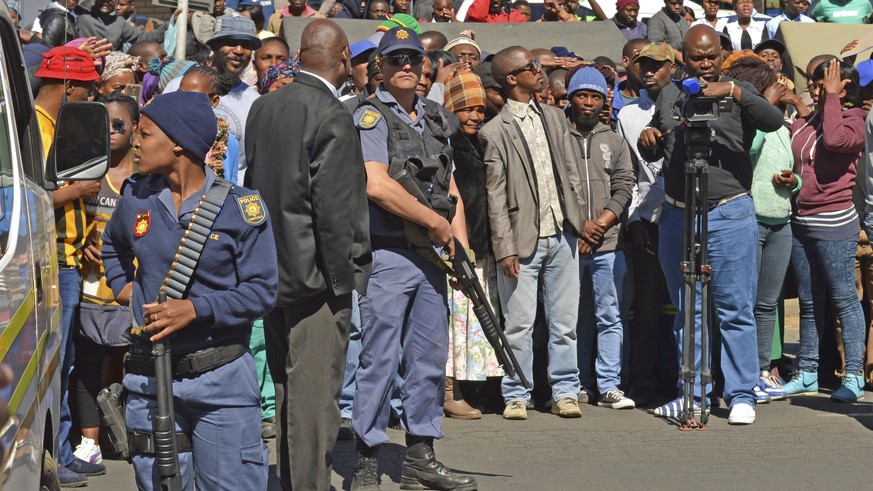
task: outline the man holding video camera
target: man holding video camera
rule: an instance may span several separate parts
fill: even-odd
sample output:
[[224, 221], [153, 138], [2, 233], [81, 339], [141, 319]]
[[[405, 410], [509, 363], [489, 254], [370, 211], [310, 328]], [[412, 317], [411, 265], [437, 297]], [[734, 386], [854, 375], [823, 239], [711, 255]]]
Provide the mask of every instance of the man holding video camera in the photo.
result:
[[[753, 169], [749, 151], [756, 130], [775, 131], [783, 124], [782, 114], [750, 85], [721, 75], [722, 56], [718, 32], [706, 25], [697, 25], [688, 30], [683, 42], [683, 53], [689, 75], [699, 79], [702, 89], [699, 95], [721, 99], [719, 117], [708, 123], [713, 134], [706, 159], [708, 164], [708, 235], [709, 263], [712, 268], [711, 295], [722, 338], [721, 368], [725, 378], [724, 399], [731, 409], [729, 424], [752, 424], [755, 418], [753, 387], [758, 377], [756, 327], [753, 312], [757, 281], [754, 263], [758, 238], [754, 207], [750, 194]], [[685, 96], [675, 83], [664, 88], [659, 97], [651, 123], [640, 135], [638, 146], [644, 158], [650, 162], [663, 156], [666, 199], [660, 219], [660, 259], [672, 301], [679, 309], [674, 325], [681, 363], [682, 358], [683, 294], [683, 275], [679, 265], [683, 261], [685, 164], [689, 157], [685, 139], [688, 128], [681, 120], [681, 105], [697, 96]], [[700, 386], [700, 297], [698, 293], [696, 308], [695, 388]], [[656, 409], [655, 416], [678, 418], [682, 408], [680, 382], [680, 397]], [[699, 411], [700, 394], [695, 394], [695, 412]], [[706, 390], [707, 397], [712, 387], [709, 383]]]

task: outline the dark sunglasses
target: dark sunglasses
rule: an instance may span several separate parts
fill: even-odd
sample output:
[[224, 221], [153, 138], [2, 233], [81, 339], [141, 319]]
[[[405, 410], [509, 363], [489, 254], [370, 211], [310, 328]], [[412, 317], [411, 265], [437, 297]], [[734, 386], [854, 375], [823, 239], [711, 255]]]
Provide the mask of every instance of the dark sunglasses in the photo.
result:
[[506, 75], [516, 76], [526, 71], [530, 71], [533, 75], [537, 73], [541, 70], [542, 66], [541, 62], [538, 60], [534, 60], [529, 63], [521, 67], [511, 71]]
[[417, 66], [422, 64], [424, 59], [424, 55], [419, 53], [409, 54], [389, 54], [384, 56], [385, 62], [393, 66], [401, 67], [406, 65]]
[[113, 132], [118, 133], [124, 133], [127, 128], [127, 122], [120, 118], [116, 118], [111, 121], [111, 128]]

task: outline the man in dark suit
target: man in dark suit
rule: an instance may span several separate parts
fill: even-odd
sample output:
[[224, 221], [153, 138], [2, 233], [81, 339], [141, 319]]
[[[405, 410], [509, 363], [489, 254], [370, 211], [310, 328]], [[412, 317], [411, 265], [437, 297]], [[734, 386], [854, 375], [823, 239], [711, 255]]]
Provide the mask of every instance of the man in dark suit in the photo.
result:
[[247, 178], [251, 186], [260, 191], [271, 215], [278, 249], [279, 291], [276, 309], [265, 318], [268, 362], [276, 387], [278, 474], [283, 489], [325, 490], [330, 488], [331, 457], [341, 420], [338, 405], [348, 343], [353, 289], [364, 295], [371, 264], [365, 172], [360, 144], [352, 117], [337, 98], [337, 90], [348, 77], [349, 46], [344, 32], [330, 20], [315, 20], [302, 32], [299, 58], [302, 67], [293, 84], [262, 97], [252, 106], [247, 125], [246, 154], [250, 168]]
[[[483, 127], [479, 134], [484, 147], [489, 220], [494, 253], [503, 270], [498, 275], [498, 291], [506, 320], [505, 335], [523, 370], [529, 377], [532, 373], [532, 331], [537, 308], [538, 281], [541, 276], [549, 327], [549, 376], [553, 396], [552, 413], [570, 418], [582, 416], [577, 403], [579, 388], [576, 342], [576, 327], [580, 290], [577, 247], [582, 224], [579, 166], [580, 154], [574, 149], [566, 118], [560, 109], [537, 103], [534, 95], [542, 91], [545, 80], [541, 65], [525, 47], [513, 46], [497, 53], [492, 62], [492, 75], [507, 96], [507, 103], [498, 115]], [[527, 420], [526, 408], [531, 402], [531, 392], [515, 377], [504, 377], [502, 390], [506, 406], [504, 419]]]

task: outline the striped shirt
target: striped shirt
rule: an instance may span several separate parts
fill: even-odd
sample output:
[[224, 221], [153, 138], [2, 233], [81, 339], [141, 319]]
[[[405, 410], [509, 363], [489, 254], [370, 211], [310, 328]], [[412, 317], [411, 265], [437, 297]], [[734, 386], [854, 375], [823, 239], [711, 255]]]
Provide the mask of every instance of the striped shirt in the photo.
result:
[[[77, 198], [55, 209], [56, 227], [58, 239], [58, 264], [62, 267], [74, 267], [79, 268], [81, 264], [82, 251], [85, 241], [85, 220], [84, 203], [81, 198]], [[45, 155], [48, 156], [54, 138], [56, 121], [41, 106], [36, 106], [37, 117]], [[60, 188], [66, 187], [70, 183], [63, 183]]]
[[[86, 220], [89, 225], [87, 238], [97, 245], [98, 249], [102, 247], [102, 238], [104, 230], [116, 207], [121, 198], [119, 191], [113, 186], [107, 175], [102, 179], [100, 192], [95, 196], [84, 199]], [[101, 265], [85, 262], [82, 269], [83, 283], [83, 301], [104, 305], [117, 305], [114, 294], [106, 281], [104, 269]]]
[[795, 234], [817, 240], [836, 241], [849, 239], [858, 235], [860, 231], [860, 222], [854, 205], [843, 210], [831, 211], [808, 215], [793, 215], [792, 220], [792, 229]]

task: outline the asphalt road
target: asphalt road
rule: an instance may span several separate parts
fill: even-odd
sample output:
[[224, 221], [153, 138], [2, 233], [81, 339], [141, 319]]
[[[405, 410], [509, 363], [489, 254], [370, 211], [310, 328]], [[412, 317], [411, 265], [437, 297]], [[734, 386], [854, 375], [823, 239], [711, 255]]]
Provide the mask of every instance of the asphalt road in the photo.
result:
[[[447, 437], [436, 445], [437, 455], [450, 467], [475, 475], [482, 490], [600, 489], [766, 489], [816, 490], [827, 489], [871, 489], [870, 458], [873, 423], [873, 403], [834, 404], [824, 394], [758, 406], [758, 422], [746, 428], [726, 425], [727, 409], [715, 409], [706, 432], [684, 432], [642, 410], [616, 411], [586, 405], [582, 419], [564, 420], [547, 413], [532, 412], [527, 422], [505, 421], [498, 415], [487, 415], [480, 421], [445, 420], [444, 429]], [[403, 456], [403, 433], [391, 430], [391, 441], [379, 456], [383, 490], [398, 490]], [[126, 462], [107, 461], [108, 474], [90, 478], [89, 490], [101, 491], [135, 489], [132, 468]], [[352, 442], [339, 442], [335, 454], [333, 485], [338, 489], [349, 489], [354, 462], [354, 448]]]
[[[820, 490], [824, 489], [857, 490], [873, 488], [870, 469], [873, 434], [873, 402], [835, 404], [824, 394], [759, 405], [757, 423], [742, 428], [727, 425], [727, 408], [714, 409], [707, 432], [684, 432], [643, 410], [614, 410], [585, 405], [581, 419], [565, 420], [547, 413], [531, 412], [528, 421], [504, 421], [499, 415], [488, 414], [480, 421], [444, 420], [445, 439], [436, 443], [437, 455], [446, 465], [476, 476], [481, 490], [610, 489], [651, 490], [700, 489], [714, 490], [761, 489]], [[404, 453], [402, 432], [390, 430], [391, 443], [385, 446], [379, 459], [383, 490], [398, 490]], [[88, 490], [101, 491], [135, 489], [132, 469], [127, 463], [111, 461], [106, 476], [92, 477]], [[335, 454], [333, 484], [337, 489], [349, 489], [354, 462], [354, 445], [350, 442], [339, 442]], [[796, 342], [797, 330], [788, 329], [789, 342]], [[873, 401], [873, 393], [867, 393], [867, 400]], [[270, 489], [280, 489], [272, 482]]]

